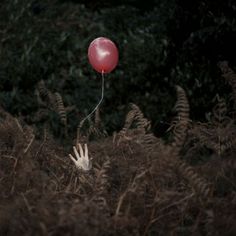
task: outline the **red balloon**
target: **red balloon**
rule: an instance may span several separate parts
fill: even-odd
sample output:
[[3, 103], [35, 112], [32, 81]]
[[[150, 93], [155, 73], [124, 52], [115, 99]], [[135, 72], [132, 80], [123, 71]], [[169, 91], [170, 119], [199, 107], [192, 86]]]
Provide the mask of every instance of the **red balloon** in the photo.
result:
[[100, 73], [108, 73], [110, 72], [117, 66], [118, 62], [119, 55], [118, 50], [116, 46], [110, 39], [104, 37], [100, 37], [95, 39], [90, 43], [88, 50], [88, 55], [89, 61], [93, 68]]

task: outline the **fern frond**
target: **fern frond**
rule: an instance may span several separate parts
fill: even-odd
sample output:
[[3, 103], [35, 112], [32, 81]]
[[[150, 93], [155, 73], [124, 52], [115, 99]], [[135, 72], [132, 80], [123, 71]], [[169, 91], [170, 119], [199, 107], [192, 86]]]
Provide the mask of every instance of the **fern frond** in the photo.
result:
[[42, 80], [38, 82], [37, 86], [39, 94], [41, 98], [45, 103], [46, 101], [47, 106], [50, 110], [54, 110], [54, 112], [57, 108], [57, 104], [55, 99], [55, 95], [49, 90], [47, 88], [45, 85], [44, 81]]
[[172, 146], [174, 151], [178, 153], [181, 149], [185, 141], [189, 124], [189, 105], [187, 97], [185, 92], [180, 86], [176, 86], [177, 96], [177, 102], [175, 108], [177, 112], [178, 120], [178, 121], [175, 126], [174, 130], [174, 134], [173, 141], [171, 145]]
[[198, 195], [205, 199], [210, 198], [212, 193], [212, 189], [207, 181], [201, 177], [199, 175], [191, 166], [187, 165], [184, 161], [180, 160], [179, 159], [176, 163], [176, 167], [180, 175], [182, 175], [184, 179], [186, 179], [191, 187], [193, 188]]
[[225, 100], [221, 98], [217, 95], [215, 100], [219, 101], [218, 102], [214, 107], [212, 112], [213, 116], [209, 118], [209, 122], [207, 123], [198, 123], [192, 130], [192, 134], [196, 136], [202, 145], [204, 145], [215, 152], [216, 154], [220, 156], [226, 151], [230, 149], [232, 149], [235, 144], [235, 140], [236, 128], [233, 119], [232, 119], [226, 115], [227, 113], [227, 108]]
[[156, 148], [160, 148], [164, 147], [164, 145], [161, 139], [156, 137], [153, 133], [143, 134], [138, 140], [138, 143], [141, 144], [144, 149], [149, 153], [151, 153]]
[[37, 86], [39, 93], [40, 97], [45, 101], [48, 101], [49, 96], [49, 92], [45, 85], [44, 81], [42, 80], [40, 80], [37, 85]]
[[66, 126], [67, 124], [67, 116], [63, 101], [63, 100], [60, 94], [59, 93], [55, 93], [55, 98], [57, 106], [57, 111], [60, 117], [61, 122]]
[[147, 119], [145, 118], [143, 113], [138, 106], [132, 103], [131, 105], [131, 109], [135, 111], [135, 118], [136, 124], [138, 129], [142, 129], [148, 131], [150, 130], [151, 126], [151, 122]]
[[177, 95], [177, 102], [175, 108], [178, 113], [178, 116], [180, 120], [185, 122], [189, 122], [189, 109], [190, 111], [188, 100], [185, 92], [184, 89], [177, 85], [176, 87]]
[[[138, 106], [132, 103], [130, 105], [131, 109], [126, 116], [124, 125], [120, 132], [115, 136], [118, 137], [118, 145], [123, 139], [124, 141], [131, 140], [132, 140], [138, 143], [139, 143], [145, 133], [150, 130], [151, 126], [151, 124], [149, 120], [144, 117], [144, 115]], [[131, 128], [131, 126], [135, 126]]]
[[56, 111], [58, 114], [60, 118], [61, 123], [64, 125], [65, 136], [66, 138], [68, 134], [67, 127], [67, 115], [65, 107], [63, 101], [62, 96], [57, 92], [53, 95], [55, 96], [56, 106]]
[[137, 112], [135, 108], [133, 106], [129, 112], [128, 112], [126, 116], [124, 125], [120, 132], [119, 131], [118, 136], [122, 137], [126, 134], [128, 129], [130, 128], [132, 124], [135, 119], [136, 113]]

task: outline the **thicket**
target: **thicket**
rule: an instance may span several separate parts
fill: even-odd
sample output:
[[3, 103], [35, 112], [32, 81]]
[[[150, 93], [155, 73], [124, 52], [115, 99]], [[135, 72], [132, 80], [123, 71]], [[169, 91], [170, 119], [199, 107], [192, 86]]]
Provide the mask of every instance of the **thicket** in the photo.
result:
[[[168, 140], [157, 137], [153, 134], [151, 124], [137, 105], [131, 103], [124, 120], [122, 129], [108, 137], [100, 125], [102, 121], [97, 112], [95, 122], [90, 125], [86, 131], [79, 130], [76, 140], [71, 145], [75, 154], [77, 149], [83, 157], [80, 143], [88, 143], [89, 162], [87, 166], [81, 164], [76, 167], [67, 154], [71, 153], [56, 143], [46, 128], [42, 136], [37, 137], [37, 130], [2, 109], [0, 111], [1, 118], [0, 129], [0, 186], [1, 190], [0, 199], [0, 235], [10, 235], [116, 235], [235, 235], [236, 203], [235, 181], [236, 181], [235, 163], [236, 145], [235, 136], [236, 132], [235, 109], [231, 109], [222, 97], [217, 96], [209, 122], [194, 122], [190, 120], [190, 105], [184, 89], [176, 85], [177, 100], [174, 108], [176, 115], [172, 123]], [[234, 108], [236, 103], [236, 75], [226, 62], [221, 62], [219, 66], [226, 81], [231, 86]], [[52, 93], [42, 93], [50, 97]]]

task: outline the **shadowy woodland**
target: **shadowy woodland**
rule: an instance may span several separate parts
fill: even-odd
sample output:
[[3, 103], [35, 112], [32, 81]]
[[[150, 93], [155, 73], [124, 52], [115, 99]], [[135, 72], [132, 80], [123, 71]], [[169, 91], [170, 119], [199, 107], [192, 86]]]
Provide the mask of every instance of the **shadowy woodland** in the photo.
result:
[[[114, 1], [104, 1], [101, 5], [94, 1], [82, 1], [85, 5], [78, 4], [78, 1], [55, 1], [5, 0], [0, 7], [0, 211], [0, 236], [31, 235], [121, 236], [138, 235], [236, 235], [236, 90], [235, 53], [233, 49], [236, 29], [235, 14], [236, 8], [233, 1], [201, 1], [192, 5], [185, 1], [150, 1], [153, 5], [146, 6], [140, 1], [129, 1], [125, 6]], [[100, 109], [86, 122], [81, 122], [98, 101], [100, 94], [100, 80], [88, 63], [86, 52], [90, 41], [103, 34], [118, 44], [120, 55], [120, 63], [115, 71], [106, 76], [105, 97]], [[69, 157], [79, 146], [87, 143], [92, 168], [87, 171], [77, 168]]]

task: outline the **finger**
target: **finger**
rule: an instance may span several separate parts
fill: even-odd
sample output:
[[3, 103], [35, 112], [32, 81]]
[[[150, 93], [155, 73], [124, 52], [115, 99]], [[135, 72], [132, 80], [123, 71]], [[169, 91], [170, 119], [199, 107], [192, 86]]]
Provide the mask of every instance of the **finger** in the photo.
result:
[[81, 144], [79, 143], [80, 156], [83, 157], [84, 157], [84, 154]]
[[76, 164], [76, 160], [74, 158], [70, 153], [69, 155], [70, 159]]
[[83, 145], [85, 146], [85, 157], [88, 158], [88, 149], [87, 144]]
[[77, 150], [75, 146], [73, 146], [73, 150], [77, 159], [78, 161], [80, 157]]

